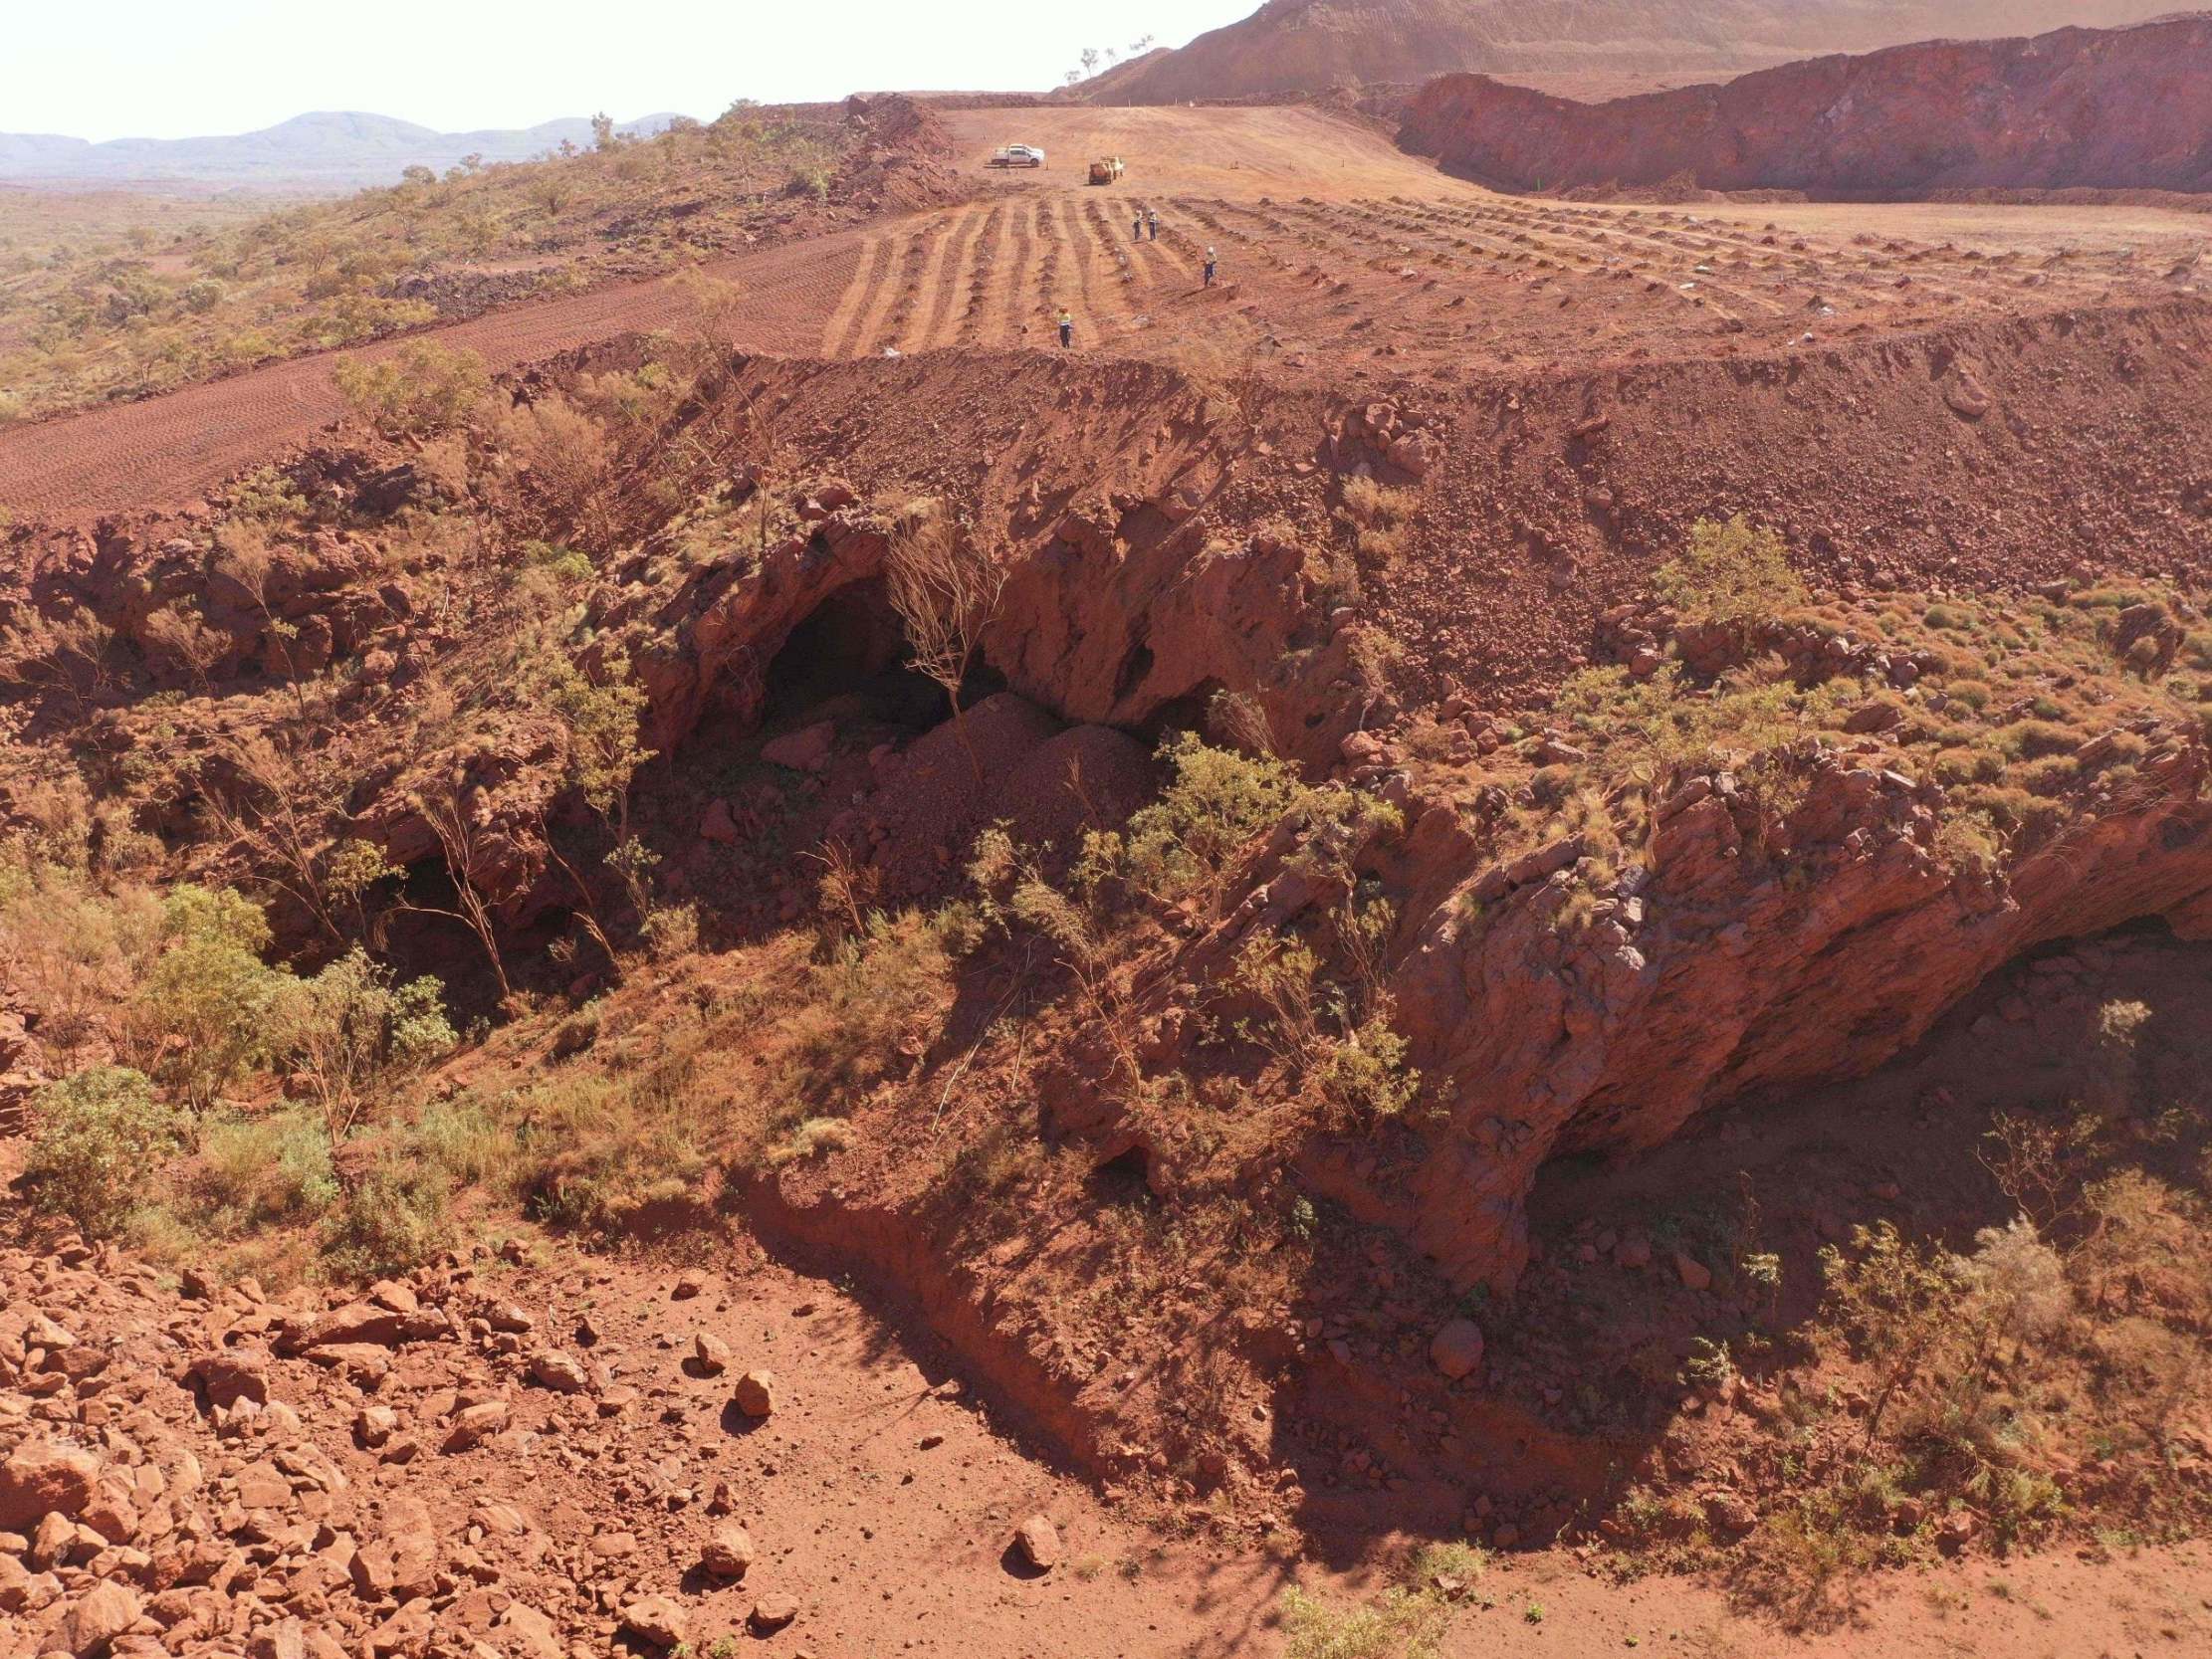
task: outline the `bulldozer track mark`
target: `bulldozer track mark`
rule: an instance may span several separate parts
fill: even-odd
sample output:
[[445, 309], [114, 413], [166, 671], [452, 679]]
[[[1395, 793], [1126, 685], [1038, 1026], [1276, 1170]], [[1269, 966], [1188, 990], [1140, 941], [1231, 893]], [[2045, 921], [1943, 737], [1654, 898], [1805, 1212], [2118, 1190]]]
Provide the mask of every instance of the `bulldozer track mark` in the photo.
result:
[[955, 343], [965, 289], [971, 284], [977, 248], [990, 215], [981, 204], [970, 204], [946, 228], [931, 274], [932, 295], [927, 323], [916, 337], [915, 350]]
[[855, 349], [853, 335], [863, 309], [882, 279], [882, 272], [890, 258], [891, 238], [872, 235], [864, 239], [855, 272], [824, 327], [821, 348], [824, 355], [835, 357], [849, 354]]
[[900, 281], [914, 252], [914, 228], [904, 226], [885, 239], [887, 255], [865, 306], [860, 309], [860, 323], [844, 356], [874, 356], [885, 345], [891, 312], [900, 296]]

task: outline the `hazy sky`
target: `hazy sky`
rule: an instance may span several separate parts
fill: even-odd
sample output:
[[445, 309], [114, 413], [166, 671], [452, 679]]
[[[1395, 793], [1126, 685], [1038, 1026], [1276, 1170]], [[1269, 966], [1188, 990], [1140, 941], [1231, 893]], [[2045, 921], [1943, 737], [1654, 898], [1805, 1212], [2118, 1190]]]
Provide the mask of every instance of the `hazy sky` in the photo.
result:
[[1258, 0], [0, 0], [0, 131], [168, 137], [252, 130], [309, 109], [369, 109], [446, 130], [518, 126], [603, 108], [620, 120], [665, 109], [712, 117], [737, 97], [808, 102], [884, 88], [1036, 90], [1057, 83], [1085, 45], [1124, 48], [1148, 32], [1170, 46], [1255, 10]]

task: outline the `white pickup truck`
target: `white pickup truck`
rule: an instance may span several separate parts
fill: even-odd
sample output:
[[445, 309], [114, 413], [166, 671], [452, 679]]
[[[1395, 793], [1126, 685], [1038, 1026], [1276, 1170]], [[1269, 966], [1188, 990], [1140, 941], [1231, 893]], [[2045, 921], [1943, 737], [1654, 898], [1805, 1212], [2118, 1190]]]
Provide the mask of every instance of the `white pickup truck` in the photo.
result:
[[1014, 143], [1000, 147], [994, 152], [988, 164], [995, 167], [1031, 167], [1042, 168], [1046, 161], [1045, 151], [1040, 147], [1022, 143]]

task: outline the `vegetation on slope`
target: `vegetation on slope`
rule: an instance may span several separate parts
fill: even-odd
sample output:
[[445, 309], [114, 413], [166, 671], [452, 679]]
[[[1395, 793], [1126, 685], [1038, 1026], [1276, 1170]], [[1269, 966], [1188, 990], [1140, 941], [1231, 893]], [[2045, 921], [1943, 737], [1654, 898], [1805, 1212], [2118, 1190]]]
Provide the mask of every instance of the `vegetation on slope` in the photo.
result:
[[597, 147], [530, 162], [455, 167], [441, 178], [418, 166], [399, 184], [174, 232], [133, 226], [117, 235], [43, 246], [27, 241], [0, 261], [0, 422], [159, 391], [302, 352], [349, 345], [524, 299], [571, 292], [611, 278], [651, 274], [822, 226], [839, 176], [869, 140], [868, 124], [818, 110], [771, 111], [740, 103], [712, 123], [679, 126], [647, 140], [631, 140], [602, 125]]
[[[1657, 803], [1685, 771], [1725, 771], [1763, 816], [1741, 859], [1785, 888], [1820, 876], [1786, 832], [1817, 758], [1940, 779], [1949, 792], [1931, 850], [1961, 883], [1993, 880], [2101, 814], [2135, 811], [2212, 705], [2212, 643], [2190, 597], [2162, 586], [2062, 584], [2030, 601], [1897, 594], [1846, 605], [1806, 591], [1776, 538], [1748, 522], [1702, 525], [1546, 710], [1427, 710], [1389, 733], [1398, 754], [1351, 781], [1314, 782], [1277, 754], [1253, 690], [1220, 693], [1205, 734], [1168, 734], [1151, 803], [1053, 847], [987, 832], [916, 902], [894, 902], [835, 844], [786, 844], [804, 784], [749, 787], [733, 845], [752, 868], [820, 859], [817, 914], [741, 929], [680, 883], [699, 817], [660, 812], [643, 716], [676, 657], [672, 597], [696, 579], [739, 594], [821, 505], [713, 353], [666, 338], [621, 365], [488, 397], [478, 364], [429, 349], [348, 389], [383, 438], [241, 482], [213, 518], [151, 552], [130, 614], [18, 617], [1, 653], [21, 718], [12, 775], [62, 775], [11, 791], [16, 907], [1, 945], [61, 1075], [34, 1103], [32, 1195], [78, 1224], [270, 1277], [398, 1269], [476, 1231], [542, 1224], [605, 1236], [713, 1220], [726, 1196], [768, 1188], [900, 1214], [949, 1262], [1022, 1269], [991, 1281], [995, 1307], [1082, 1388], [1106, 1354], [1143, 1354], [1177, 1401], [1158, 1438], [1164, 1491], [1226, 1504], [1261, 1455], [1341, 1468], [1335, 1442], [1251, 1444], [1252, 1349], [1221, 1340], [1226, 1320], [1324, 1367], [1338, 1345], [1444, 1411], [1419, 1333], [1479, 1313], [1498, 1356], [1483, 1385], [1558, 1436], [1630, 1434], [1673, 1388], [1791, 1400], [1737, 1511], [1660, 1476], [1617, 1505], [1623, 1541], [1677, 1545], [1783, 1584], [1818, 1573], [1803, 1541], [1854, 1540], [1840, 1563], [1939, 1549], [1957, 1512], [2004, 1545], [2094, 1525], [2103, 1488], [2060, 1472], [2102, 1435], [2139, 1471], [2174, 1451], [2201, 1379], [2179, 1371], [2153, 1424], [2119, 1385], [2201, 1327], [2200, 1288], [2170, 1258], [2204, 1226], [2197, 1131], [2128, 1100], [2105, 1131], [2001, 1154], [2030, 1223], [1985, 1240], [1871, 1230], [1825, 1263], [1743, 1228], [1681, 1235], [1744, 1315], [1563, 1388], [1513, 1368], [1529, 1343], [1582, 1325], [1529, 1290], [1530, 1319], [1455, 1291], [1332, 1194], [1333, 1163], [1411, 1164], [1447, 1106], [1414, 1060], [1392, 996], [1415, 816], [1467, 838], [1466, 872], [1577, 836], [1552, 928], [1565, 940], [1608, 925], [1606, 884], [1649, 846]], [[1404, 497], [1362, 485], [1308, 550], [1314, 592], [1352, 601], [1413, 520]], [[2023, 1408], [2022, 1369], [2065, 1363], [2088, 1409]], [[2166, 1533], [2195, 1526], [2201, 1497], [2178, 1475], [2135, 1509]], [[433, 953], [483, 1040], [456, 1051], [442, 997], [411, 965]], [[1861, 1459], [1887, 1470], [1878, 1504], [1856, 1488], [1792, 1519], [1799, 1498], [1856, 1476]], [[891, 534], [916, 517], [850, 506], [840, 532]], [[1384, 1612], [1418, 1636], [1437, 1609], [1419, 1588]], [[382, 849], [405, 813], [424, 831], [397, 869]], [[272, 966], [264, 904], [299, 956]], [[2157, 1260], [2097, 1267], [2119, 1236]], [[1966, 1452], [1930, 1436], [1963, 1411]]]

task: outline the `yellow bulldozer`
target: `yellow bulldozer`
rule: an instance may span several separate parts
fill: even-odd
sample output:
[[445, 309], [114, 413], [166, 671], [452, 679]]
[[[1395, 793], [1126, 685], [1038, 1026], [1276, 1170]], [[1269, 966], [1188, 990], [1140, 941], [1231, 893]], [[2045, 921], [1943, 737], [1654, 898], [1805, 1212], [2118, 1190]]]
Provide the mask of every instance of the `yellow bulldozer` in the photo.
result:
[[1118, 155], [1094, 160], [1089, 164], [1088, 182], [1093, 185], [1103, 185], [1110, 184], [1122, 178], [1126, 170], [1123, 159]]

